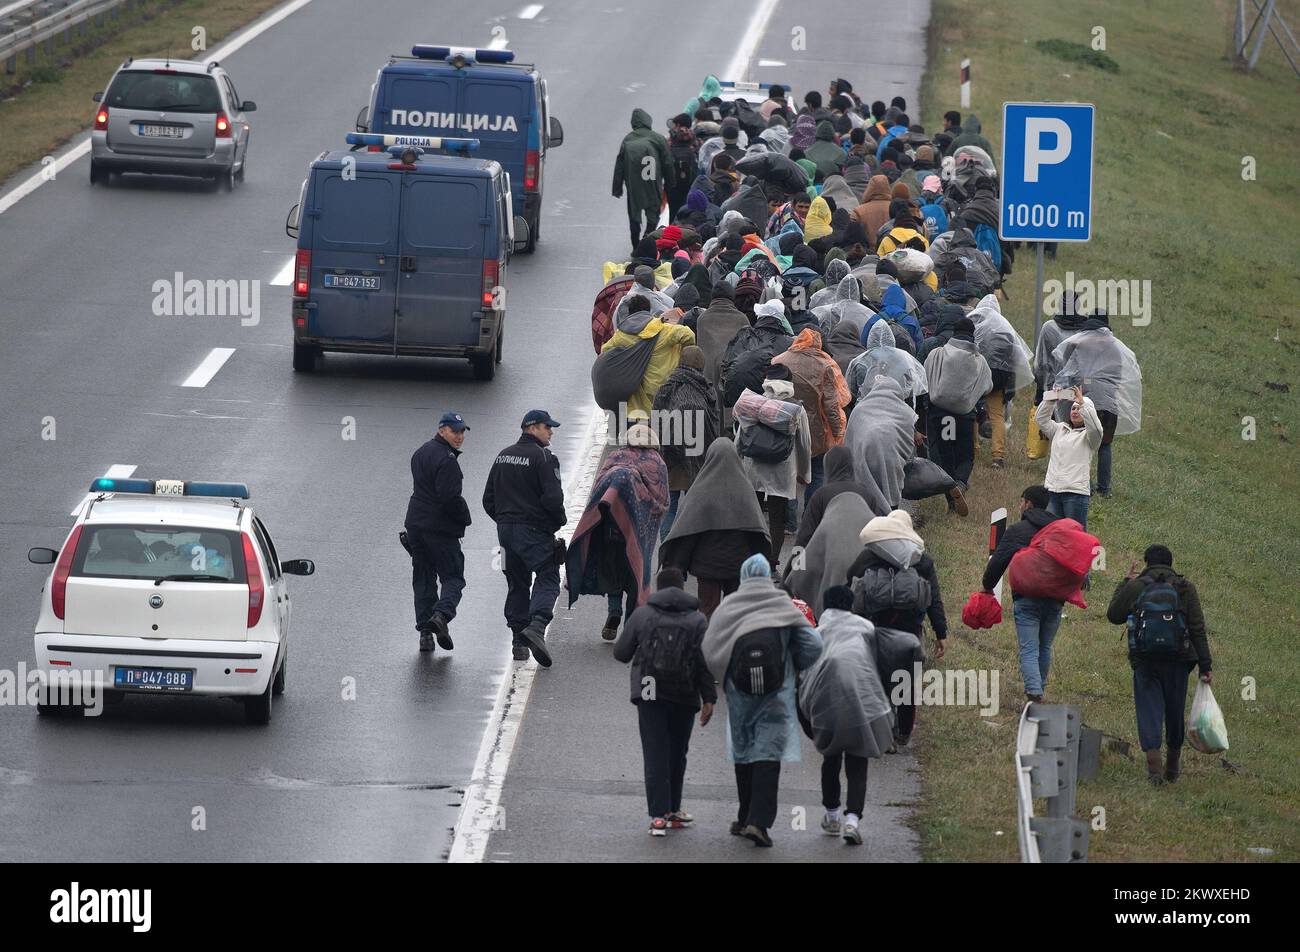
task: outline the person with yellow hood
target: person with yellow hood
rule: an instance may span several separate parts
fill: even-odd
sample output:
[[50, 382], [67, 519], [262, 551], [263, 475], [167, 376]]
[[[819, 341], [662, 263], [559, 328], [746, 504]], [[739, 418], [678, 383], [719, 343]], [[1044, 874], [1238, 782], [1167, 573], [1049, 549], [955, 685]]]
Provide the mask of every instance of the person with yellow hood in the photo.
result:
[[677, 323], [682, 313], [675, 309], [660, 316], [651, 316], [650, 301], [641, 295], [630, 300], [628, 312], [610, 339], [602, 348], [602, 352], [636, 346], [642, 341], [653, 340], [653, 349], [639, 385], [626, 401], [628, 414], [650, 417], [656, 393], [680, 363], [681, 348], [695, 343], [695, 334], [690, 328]]
[[831, 222], [832, 214], [829, 206], [824, 198], [819, 196], [812, 201], [804, 223], [804, 244], [829, 235], [833, 231]]

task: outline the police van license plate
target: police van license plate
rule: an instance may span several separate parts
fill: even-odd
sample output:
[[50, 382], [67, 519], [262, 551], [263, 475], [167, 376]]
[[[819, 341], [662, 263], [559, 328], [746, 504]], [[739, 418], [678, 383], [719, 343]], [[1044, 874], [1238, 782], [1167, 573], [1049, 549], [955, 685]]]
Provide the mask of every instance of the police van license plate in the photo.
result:
[[380, 277], [348, 274], [332, 274], [326, 273], [324, 277], [324, 286], [329, 287], [353, 290], [375, 291], [380, 289]]
[[166, 692], [184, 692], [192, 690], [194, 671], [190, 669], [177, 669], [116, 666], [114, 670], [114, 688], [121, 689]]
[[183, 137], [183, 131], [180, 127], [163, 125], [140, 124], [139, 129], [139, 134], [144, 137], [167, 138], [176, 138], [178, 139]]

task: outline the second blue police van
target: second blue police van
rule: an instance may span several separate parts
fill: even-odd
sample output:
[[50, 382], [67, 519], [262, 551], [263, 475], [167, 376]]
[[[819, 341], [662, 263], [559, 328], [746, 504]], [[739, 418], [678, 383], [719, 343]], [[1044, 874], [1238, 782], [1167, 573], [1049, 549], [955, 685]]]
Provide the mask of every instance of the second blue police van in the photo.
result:
[[378, 72], [369, 103], [357, 116], [357, 132], [405, 135], [446, 136], [473, 136], [481, 142], [477, 156], [499, 162], [513, 182], [514, 212], [529, 223], [529, 240], [525, 250], [531, 251], [540, 235], [540, 213], [547, 151], [563, 143], [563, 130], [559, 121], [550, 114], [546, 82], [533, 65], [515, 63], [513, 51], [415, 44], [410, 58], [394, 56]]
[[[292, 281], [293, 370], [312, 371], [323, 352], [468, 358], [478, 379], [491, 380], [501, 359], [504, 338], [506, 269], [510, 254], [527, 244], [527, 224], [513, 213], [510, 179], [497, 161], [467, 157], [478, 148], [478, 140], [349, 133], [346, 139], [355, 149], [323, 152], [313, 161], [298, 204], [290, 210], [285, 231], [298, 242]], [[387, 151], [354, 151], [369, 146]]]

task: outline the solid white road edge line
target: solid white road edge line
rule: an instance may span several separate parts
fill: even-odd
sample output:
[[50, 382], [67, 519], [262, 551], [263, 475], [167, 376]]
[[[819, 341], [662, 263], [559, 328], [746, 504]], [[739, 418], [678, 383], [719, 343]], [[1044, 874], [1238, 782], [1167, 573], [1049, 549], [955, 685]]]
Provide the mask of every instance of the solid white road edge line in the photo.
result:
[[[480, 747], [470, 781], [466, 788], [462, 808], [455, 826], [448, 862], [483, 862], [490, 835], [497, 824], [502, 791], [516, 739], [537, 669], [536, 661], [530, 660], [524, 663], [508, 662]], [[583, 513], [601, 460], [608, 430], [606, 412], [593, 404], [591, 421], [566, 495], [569, 521], [560, 534], [568, 543]], [[561, 579], [561, 598], [565, 589]]]
[[[137, 469], [136, 465], [122, 464], [114, 464], [105, 471], [100, 478], [125, 479], [131, 477]], [[93, 496], [88, 492], [70, 514], [74, 518], [79, 516], [87, 501]]]
[[730, 62], [724, 75], [720, 78], [735, 81], [743, 81], [747, 80], [749, 62], [755, 53], [779, 0], [760, 0], [753, 14], [735, 54]]
[[192, 388], [202, 388], [206, 386], [235, 351], [235, 348], [214, 347], [200, 364], [186, 379], [182, 384], [183, 387]]
[[[9, 192], [0, 197], [0, 215], [48, 181], [55, 180], [56, 176], [78, 159], [90, 153], [90, 135], [87, 135], [59, 157], [50, 165], [33, 174]], [[254, 21], [245, 29], [213, 49], [203, 61], [208, 64], [219, 57], [224, 58], [234, 53], [255, 38], [293, 13], [312, 2], [312, 0], [293, 0], [287, 4]]]

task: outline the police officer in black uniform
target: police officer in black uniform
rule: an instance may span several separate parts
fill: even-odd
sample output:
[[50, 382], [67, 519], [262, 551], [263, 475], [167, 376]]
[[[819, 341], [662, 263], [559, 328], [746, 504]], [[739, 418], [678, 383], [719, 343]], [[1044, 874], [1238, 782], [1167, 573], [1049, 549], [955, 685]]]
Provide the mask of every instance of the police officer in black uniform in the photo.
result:
[[454, 617], [465, 586], [464, 559], [460, 541], [472, 519], [462, 492], [463, 476], [457, 459], [469, 428], [459, 413], [447, 412], [440, 418], [436, 436], [417, 449], [411, 459], [413, 487], [405, 520], [405, 527], [413, 562], [414, 607], [421, 651], [434, 651], [434, 642], [446, 650], [454, 648], [448, 625]]
[[560, 590], [559, 566], [563, 556], [554, 534], [567, 523], [558, 460], [548, 449], [554, 427], [561, 425], [544, 410], [530, 410], [522, 420], [520, 440], [499, 452], [488, 474], [483, 500], [484, 511], [497, 523], [498, 538], [504, 559], [503, 570], [509, 585], [504, 614], [514, 637], [514, 660], [526, 660], [530, 651], [539, 664], [548, 668], [552, 662], [543, 637]]

